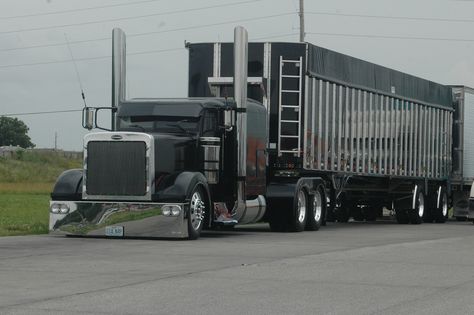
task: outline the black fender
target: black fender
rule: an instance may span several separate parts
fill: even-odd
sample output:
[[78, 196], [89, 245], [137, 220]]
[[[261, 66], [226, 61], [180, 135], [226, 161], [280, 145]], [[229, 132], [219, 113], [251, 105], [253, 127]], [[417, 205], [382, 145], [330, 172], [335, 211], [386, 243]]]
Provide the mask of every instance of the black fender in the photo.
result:
[[52, 200], [82, 200], [82, 191], [83, 173], [83, 169], [71, 169], [63, 172], [57, 179], [52, 192], [51, 195]]
[[206, 191], [209, 198], [209, 190], [207, 180], [203, 174], [199, 172], [189, 172], [185, 171], [180, 173], [175, 177], [174, 182], [170, 185], [156, 192], [155, 196], [154, 201], [165, 202], [183, 202], [188, 201], [192, 190], [198, 184], [202, 185]]

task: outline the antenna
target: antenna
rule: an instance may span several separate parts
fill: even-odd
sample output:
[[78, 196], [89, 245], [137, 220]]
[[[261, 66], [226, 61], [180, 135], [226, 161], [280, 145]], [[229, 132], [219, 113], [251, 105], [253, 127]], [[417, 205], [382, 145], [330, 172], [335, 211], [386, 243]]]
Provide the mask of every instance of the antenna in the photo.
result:
[[64, 33], [65, 38], [70, 55], [73, 62], [76, 74], [81, 91], [81, 95], [83, 100], [84, 106], [85, 107], [87, 107], [84, 90], [83, 87], [79, 73], [76, 62], [73, 55], [66, 33]]

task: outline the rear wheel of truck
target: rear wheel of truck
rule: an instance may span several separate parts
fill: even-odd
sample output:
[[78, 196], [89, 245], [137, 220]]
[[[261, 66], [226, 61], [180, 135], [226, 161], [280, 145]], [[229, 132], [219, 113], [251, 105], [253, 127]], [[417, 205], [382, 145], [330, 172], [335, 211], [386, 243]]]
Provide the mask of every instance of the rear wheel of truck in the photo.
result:
[[423, 218], [425, 211], [425, 199], [423, 191], [419, 188], [416, 192], [415, 199], [415, 205], [414, 209], [410, 210], [409, 215], [411, 224], [420, 224], [423, 222]]
[[192, 240], [199, 238], [201, 232], [203, 227], [206, 210], [210, 210], [206, 206], [204, 189], [200, 185], [196, 185], [191, 194], [188, 208], [188, 238]]
[[309, 205], [307, 209], [306, 230], [311, 231], [318, 231], [322, 223], [325, 211], [325, 206], [326, 202], [322, 186], [318, 186], [313, 196], [311, 196]]
[[447, 191], [445, 187], [443, 186], [444, 187], [439, 187], [439, 192], [438, 196], [439, 200], [436, 200], [436, 206], [434, 210], [433, 216], [436, 223], [444, 223], [447, 221], [448, 217], [448, 200]]
[[297, 232], [303, 231], [306, 225], [307, 219], [308, 196], [304, 188], [301, 187], [297, 189], [296, 198], [293, 203], [293, 209], [290, 223], [289, 228], [290, 231]]

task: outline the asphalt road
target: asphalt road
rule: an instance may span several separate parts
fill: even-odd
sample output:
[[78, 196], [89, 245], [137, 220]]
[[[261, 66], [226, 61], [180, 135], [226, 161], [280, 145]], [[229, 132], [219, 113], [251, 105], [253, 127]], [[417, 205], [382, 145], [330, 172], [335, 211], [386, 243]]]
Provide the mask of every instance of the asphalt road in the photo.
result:
[[331, 224], [319, 231], [287, 234], [271, 233], [266, 225], [239, 228], [231, 232], [208, 232], [197, 241], [127, 240], [74, 238], [47, 236], [0, 237], [0, 314], [280, 314], [474, 314], [474, 224], [466, 222], [451, 222], [446, 224], [398, 225], [392, 222]]

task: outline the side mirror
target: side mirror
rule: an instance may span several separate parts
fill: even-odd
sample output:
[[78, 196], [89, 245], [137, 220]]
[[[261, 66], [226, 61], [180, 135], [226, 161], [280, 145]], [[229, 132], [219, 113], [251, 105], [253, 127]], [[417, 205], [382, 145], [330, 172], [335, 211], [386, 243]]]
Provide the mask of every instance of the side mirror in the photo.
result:
[[90, 107], [85, 107], [83, 108], [82, 121], [82, 127], [89, 130], [95, 128], [95, 109]]
[[112, 129], [102, 127], [97, 124], [99, 111], [104, 110], [109, 110], [111, 111], [111, 115], [114, 115], [118, 108], [114, 107], [85, 107], [83, 108], [82, 119], [82, 124], [83, 128], [90, 130], [95, 128], [108, 131], [112, 131]]

